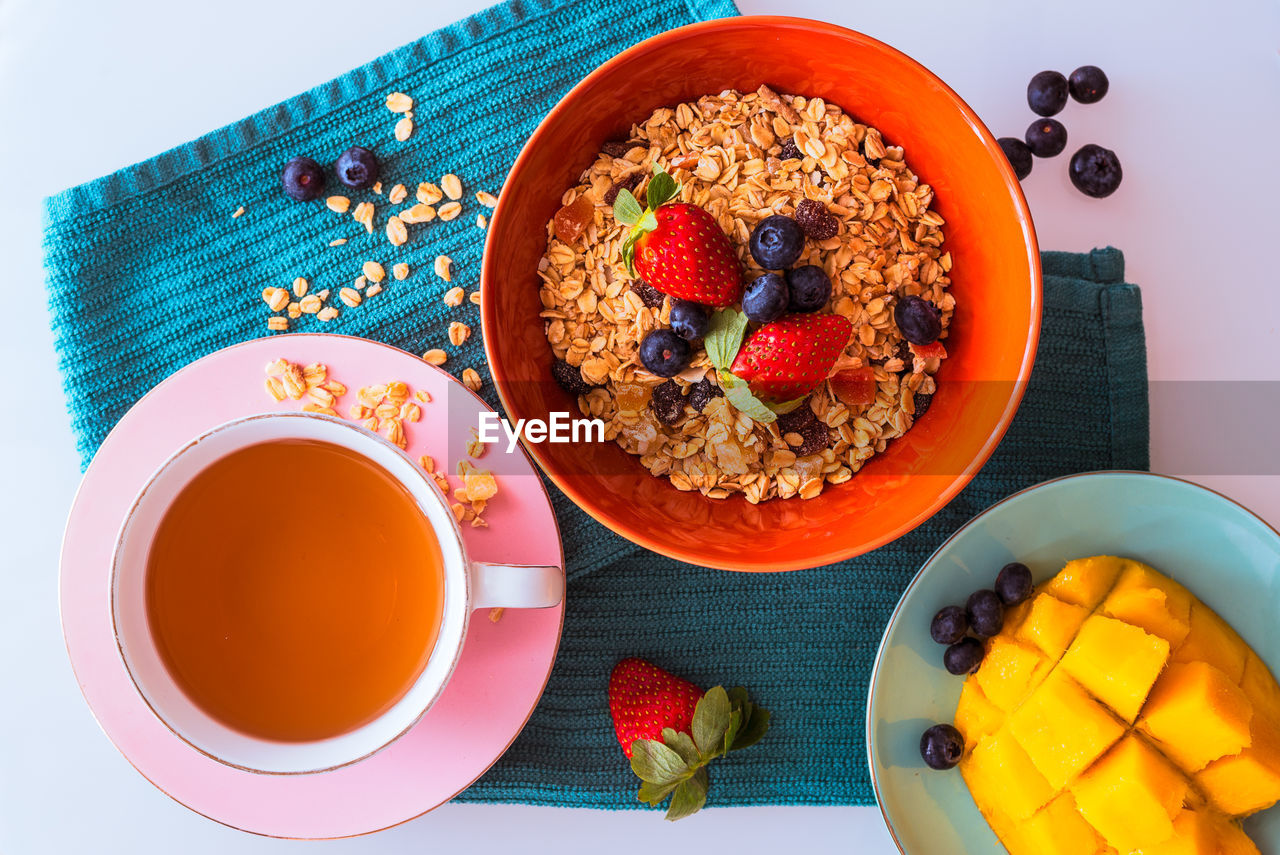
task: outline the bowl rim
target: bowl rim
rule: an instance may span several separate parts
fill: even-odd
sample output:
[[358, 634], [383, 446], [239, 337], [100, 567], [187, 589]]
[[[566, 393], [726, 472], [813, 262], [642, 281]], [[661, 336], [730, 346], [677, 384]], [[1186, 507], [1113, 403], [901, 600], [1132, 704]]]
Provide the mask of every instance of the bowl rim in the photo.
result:
[[874, 744], [872, 731], [875, 690], [889, 635], [899, 618], [908, 596], [921, 581], [926, 571], [943, 550], [980, 520], [1004, 505], [1029, 493], [1063, 482], [1079, 479], [1093, 479], [1104, 480], [1118, 476], [1138, 476], [1143, 479], [1172, 482], [1179, 488], [1188, 487], [1210, 494], [1233, 506], [1258, 522], [1280, 540], [1280, 530], [1241, 503], [1219, 491], [1186, 478], [1142, 470], [1110, 469], [1073, 473], [1046, 480], [1022, 489], [1003, 498], [976, 514], [958, 528], [931, 553], [914, 575], [901, 594], [885, 625], [869, 675], [864, 723], [864, 738], [868, 771], [876, 804], [889, 835], [902, 855], [909, 855], [900, 840], [883, 802], [879, 777], [874, 759]]
[[[547, 127], [558, 119], [572, 100], [636, 55], [657, 43], [686, 38], [714, 30], [741, 28], [799, 29], [840, 37], [887, 53], [917, 69], [938, 87], [976, 134], [1002, 174], [1024, 236], [1031, 282], [1030, 324], [1012, 394], [991, 431], [968, 465], [911, 519], [864, 541], [859, 547], [832, 549], [814, 557], [757, 564], [745, 552], [735, 564], [707, 558], [693, 551], [670, 545], [660, 538], [600, 512], [588, 494], [550, 465], [537, 444], [520, 440], [540, 470], [575, 504], [597, 521], [641, 547], [675, 560], [717, 569], [744, 572], [778, 572], [808, 569], [839, 562], [871, 552], [909, 533], [934, 516], [972, 481], [994, 452], [1007, 431], [1025, 395], [1038, 348], [1043, 312], [1043, 277], [1038, 241], [1029, 206], [1020, 184], [990, 129], [953, 89], [920, 62], [888, 44], [863, 33], [831, 23], [793, 16], [747, 15], [699, 22], [659, 33], [624, 50], [598, 66], [561, 97], [528, 138], [508, 174], [508, 178], [524, 169], [548, 132]], [[482, 342], [499, 402], [508, 415], [514, 414], [504, 390], [507, 381], [490, 331], [498, 321], [494, 300], [481, 300]], [[499, 266], [495, 241], [487, 241], [482, 257], [481, 292], [492, 291]], [[513, 209], [509, 194], [503, 192], [491, 218], [490, 229]]]

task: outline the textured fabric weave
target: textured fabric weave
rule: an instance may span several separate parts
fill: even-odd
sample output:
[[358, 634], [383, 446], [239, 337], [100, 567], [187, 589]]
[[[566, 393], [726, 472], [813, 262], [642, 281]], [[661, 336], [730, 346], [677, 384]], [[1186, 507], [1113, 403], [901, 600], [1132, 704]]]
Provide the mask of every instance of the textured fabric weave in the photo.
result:
[[[414, 288], [395, 286], [328, 326], [308, 317], [293, 328], [359, 334], [419, 352], [440, 344], [446, 315], [429, 265], [437, 253], [449, 254], [467, 291], [477, 286], [483, 233], [469, 224], [481, 210], [473, 201], [448, 229], [437, 223], [393, 253], [380, 229], [371, 238], [350, 218], [281, 200], [277, 187], [278, 165], [297, 152], [328, 162], [354, 141], [375, 148], [389, 175], [410, 185], [453, 171], [467, 180], [467, 201], [475, 190], [497, 191], [523, 140], [560, 95], [601, 61], [638, 40], [697, 19], [735, 14], [730, 0], [654, 0], [625, 14], [606, 0], [519, 0], [462, 21], [291, 100], [185, 146], [47, 201], [45, 239], [51, 314], [72, 422], [85, 465], [112, 426], [135, 400], [173, 371], [210, 351], [263, 334], [262, 288], [303, 275], [318, 283], [344, 282], [366, 257], [410, 261]], [[1092, 469], [1148, 467], [1145, 350], [1138, 290], [1123, 283], [1123, 256], [1113, 249], [1085, 255], [1045, 253], [1045, 314], [1037, 368], [1021, 409], [1000, 449], [970, 486], [929, 523], [886, 548], [840, 565], [788, 574], [735, 574], [682, 565], [645, 552], [601, 527], [552, 489], [569, 564], [570, 583], [562, 648], [545, 695], [524, 731], [497, 765], [458, 799], [619, 808], [636, 807], [634, 780], [614, 740], [605, 702], [607, 675], [618, 658], [640, 654], [703, 685], [743, 684], [774, 714], [774, 729], [762, 744], [720, 762], [713, 774], [712, 804], [858, 804], [871, 802], [862, 733], [867, 678], [884, 623], [912, 574], [955, 527], [1008, 493], [1056, 475]], [[383, 97], [396, 89], [414, 95], [417, 131], [408, 144], [394, 143]], [[486, 378], [486, 396], [496, 404], [478, 343], [449, 358], [451, 371], [475, 366]], [[474, 306], [448, 314], [477, 325]], [[326, 247], [336, 236], [352, 239], [344, 247]]]

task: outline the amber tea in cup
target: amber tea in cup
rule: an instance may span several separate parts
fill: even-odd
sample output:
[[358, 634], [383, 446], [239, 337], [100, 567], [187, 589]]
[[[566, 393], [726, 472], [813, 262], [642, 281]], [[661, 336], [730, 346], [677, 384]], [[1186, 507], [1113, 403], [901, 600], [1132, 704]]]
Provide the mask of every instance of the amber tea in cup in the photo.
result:
[[145, 588], [147, 618], [162, 661], [188, 698], [209, 716], [254, 738], [289, 742], [319, 740], [346, 733], [377, 719], [405, 695], [426, 665], [441, 628], [445, 583], [440, 542], [410, 491], [384, 469], [358, 452], [333, 443], [310, 439], [276, 439], [239, 448], [206, 466], [178, 493], [160, 521], [147, 558]]

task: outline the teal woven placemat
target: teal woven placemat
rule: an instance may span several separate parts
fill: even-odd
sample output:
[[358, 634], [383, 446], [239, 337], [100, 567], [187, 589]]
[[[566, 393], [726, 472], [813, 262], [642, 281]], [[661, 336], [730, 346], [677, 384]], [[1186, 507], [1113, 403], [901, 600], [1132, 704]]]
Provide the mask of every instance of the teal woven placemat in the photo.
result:
[[[598, 0], [517, 0], [453, 25], [283, 104], [148, 161], [48, 200], [44, 235], [52, 323], [78, 448], [85, 464], [127, 407], [169, 373], [212, 350], [263, 334], [266, 314], [259, 292], [303, 275], [322, 288], [346, 283], [366, 258], [409, 261], [413, 275], [328, 326], [306, 317], [293, 328], [363, 335], [417, 352], [439, 345], [446, 320], [479, 321], [471, 304], [446, 312], [430, 261], [440, 253], [454, 258], [457, 285], [477, 287], [483, 232], [469, 224], [482, 209], [471, 200], [474, 190], [497, 191], [523, 140], [560, 95], [604, 59], [646, 36], [702, 18], [736, 14], [731, 0], [652, 0], [641, 7]], [[562, 647], [546, 693], [522, 734], [498, 764], [458, 799], [620, 808], [635, 807], [634, 781], [614, 740], [604, 698], [613, 662], [627, 655], [643, 655], [704, 685], [743, 684], [774, 714], [774, 730], [761, 745], [726, 759], [713, 772], [712, 805], [870, 803], [862, 724], [868, 670], [885, 621], [912, 574], [936, 546], [962, 522], [1010, 492], [1056, 475], [1098, 468], [1147, 468], [1145, 347], [1138, 290], [1123, 283], [1123, 259], [1117, 250], [1083, 254], [1045, 253], [1045, 312], [1039, 359], [1023, 407], [999, 450], [972, 484], [932, 521], [886, 548], [841, 565], [789, 574], [732, 574], [679, 564], [639, 550], [591, 520], [552, 489], [569, 563], [570, 586]], [[410, 243], [393, 251], [381, 233], [385, 202], [374, 235], [319, 205], [291, 204], [278, 194], [278, 166], [293, 154], [306, 153], [325, 163], [354, 142], [373, 148], [384, 162], [388, 181], [409, 185], [454, 171], [468, 182], [467, 205], [457, 223], [423, 225]], [[397, 89], [415, 97], [416, 134], [406, 143], [394, 142], [384, 95]], [[486, 398], [496, 404], [477, 342], [450, 357], [450, 370], [474, 367], [486, 378]]]

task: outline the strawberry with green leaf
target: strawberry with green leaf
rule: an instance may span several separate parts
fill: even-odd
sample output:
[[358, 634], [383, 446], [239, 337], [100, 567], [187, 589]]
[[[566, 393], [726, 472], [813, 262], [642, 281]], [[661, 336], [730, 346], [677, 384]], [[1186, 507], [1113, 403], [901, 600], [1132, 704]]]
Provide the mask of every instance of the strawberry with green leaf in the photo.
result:
[[655, 173], [649, 182], [644, 210], [628, 190], [618, 192], [613, 208], [616, 219], [633, 228], [622, 250], [624, 259], [632, 276], [638, 275], [651, 286], [673, 297], [713, 307], [724, 307], [736, 303], [742, 295], [740, 264], [732, 244], [711, 215], [704, 209], [688, 203], [672, 203], [681, 186], [655, 163]]
[[637, 798], [655, 807], [670, 795], [671, 799], [665, 819], [678, 820], [704, 807], [709, 781], [707, 766], [715, 758], [758, 742], [769, 728], [769, 712], [754, 706], [741, 686], [728, 691], [717, 686], [704, 693], [691, 683], [638, 658], [627, 658], [616, 664], [609, 681], [609, 705], [617, 736], [634, 772], [643, 780]]
[[732, 374], [746, 383], [753, 395], [765, 402], [790, 402], [808, 394], [825, 379], [847, 344], [852, 331], [852, 324], [840, 314], [792, 314], [763, 325], [743, 342], [729, 370]]

